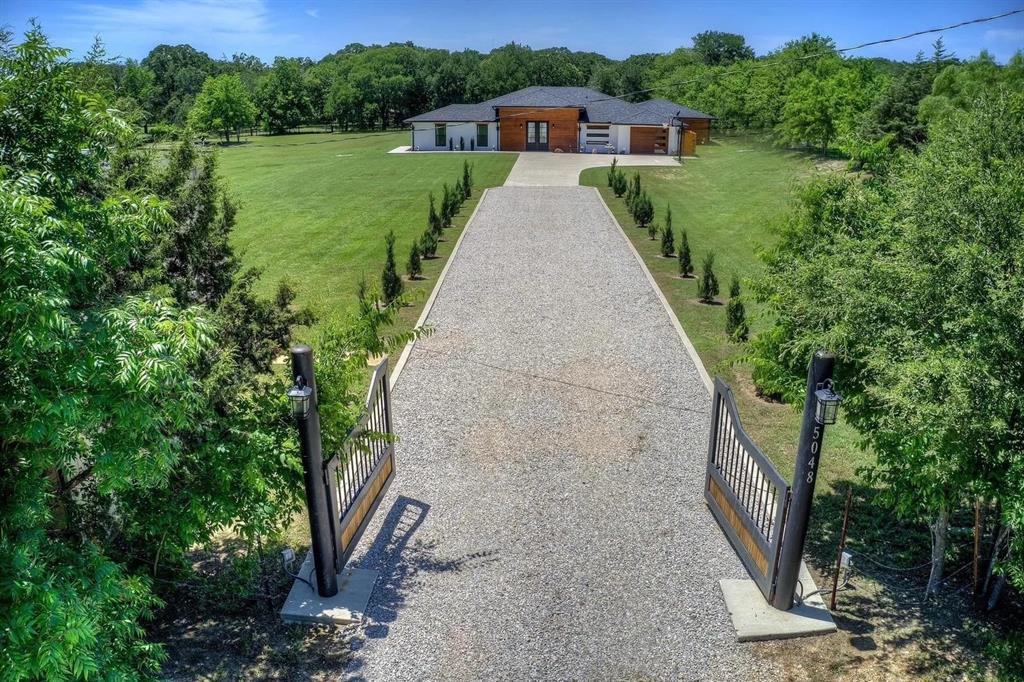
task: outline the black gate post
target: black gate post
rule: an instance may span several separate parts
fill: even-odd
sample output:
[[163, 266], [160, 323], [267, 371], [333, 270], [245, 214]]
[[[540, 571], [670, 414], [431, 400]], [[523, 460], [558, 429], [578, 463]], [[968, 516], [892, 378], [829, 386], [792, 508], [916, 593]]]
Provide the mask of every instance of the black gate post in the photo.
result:
[[310, 525], [313, 558], [319, 595], [323, 597], [334, 596], [338, 591], [334, 557], [334, 546], [330, 526], [331, 505], [325, 483], [317, 389], [314, 375], [312, 349], [308, 346], [300, 345], [291, 348], [292, 372], [295, 377], [301, 377], [312, 391], [310, 407], [306, 416], [297, 420], [304, 473], [306, 498]]
[[826, 381], [832, 378], [835, 361], [834, 354], [819, 349], [812, 359], [808, 372], [807, 390], [792, 489], [792, 495], [784, 532], [772, 605], [777, 609], [788, 610], [792, 607], [801, 564], [817, 475], [824, 425], [818, 423], [816, 416], [817, 399], [814, 392]]

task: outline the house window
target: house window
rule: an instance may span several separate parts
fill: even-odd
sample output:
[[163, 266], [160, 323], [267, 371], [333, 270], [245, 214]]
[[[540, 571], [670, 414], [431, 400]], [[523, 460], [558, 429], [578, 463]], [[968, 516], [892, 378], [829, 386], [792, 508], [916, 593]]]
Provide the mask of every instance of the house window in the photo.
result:
[[435, 124], [435, 146], [439, 147], [443, 147], [447, 145], [447, 139], [446, 124], [443, 123]]
[[476, 146], [479, 148], [489, 146], [488, 137], [488, 124], [477, 124], [476, 129]]

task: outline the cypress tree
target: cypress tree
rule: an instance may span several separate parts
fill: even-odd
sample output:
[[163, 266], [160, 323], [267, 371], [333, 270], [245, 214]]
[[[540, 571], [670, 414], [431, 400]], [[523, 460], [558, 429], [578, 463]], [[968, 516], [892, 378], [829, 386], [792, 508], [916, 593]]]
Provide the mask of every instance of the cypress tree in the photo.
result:
[[421, 260], [419, 250], [419, 245], [414, 241], [411, 247], [409, 258], [407, 262], [407, 273], [410, 280], [414, 280], [419, 279], [422, 269]]
[[670, 222], [665, 225], [665, 226], [661, 234], [661, 253], [663, 257], [671, 258], [675, 252], [674, 235]]
[[421, 235], [419, 251], [423, 258], [431, 259], [435, 257], [438, 242], [438, 238], [437, 234], [428, 229]]
[[[465, 199], [465, 191], [462, 182], [461, 176], [456, 182], [454, 187], [453, 194], [454, 195], [453, 202], [459, 208]], [[455, 212], [457, 214], [457, 208]]]
[[746, 341], [749, 336], [749, 328], [745, 318], [745, 308], [741, 296], [739, 279], [733, 274], [730, 286], [730, 297], [727, 305], [726, 316], [726, 332], [733, 341], [739, 342]]
[[715, 298], [719, 292], [719, 287], [717, 279], [713, 271], [714, 259], [714, 251], [709, 251], [705, 256], [702, 265], [702, 271], [700, 279], [698, 281], [698, 295], [701, 302], [708, 304], [713, 303]]
[[662, 234], [661, 252], [664, 257], [672, 257], [675, 250], [674, 233], [672, 222], [672, 218], [671, 205], [667, 205], [665, 222]]
[[628, 184], [624, 174], [622, 171], [616, 171], [612, 179], [612, 188], [616, 197], [622, 197], [628, 191]]
[[657, 237], [661, 230], [657, 223], [656, 224], [653, 220], [647, 227], [648, 236], [650, 241], [656, 241]]
[[634, 174], [632, 181], [632, 185], [633, 189], [632, 194], [632, 200], [631, 204], [627, 199], [627, 203], [632, 211], [636, 212], [636, 205], [641, 199], [643, 195], [643, 191], [641, 187], [641, 181], [640, 174], [637, 170]]
[[443, 191], [441, 203], [441, 211], [442, 227], [447, 228], [451, 227], [452, 221], [454, 214], [452, 200], [452, 190], [446, 182], [443, 186]]
[[635, 178], [629, 178], [627, 189], [625, 196], [625, 203], [631, 215], [633, 214], [633, 204], [636, 197], [637, 188], [636, 190]]
[[462, 182], [465, 200], [471, 197], [473, 181], [472, 178], [472, 170], [468, 161], [464, 161], [463, 167]]
[[429, 196], [428, 230], [436, 234], [440, 234], [443, 227], [442, 220], [435, 207], [434, 194], [431, 192]]
[[681, 277], [688, 278], [692, 276], [693, 270], [693, 266], [691, 253], [685, 228], [681, 230], [681, 239], [678, 254], [679, 272]]
[[653, 204], [644, 190], [638, 197], [634, 199], [633, 208], [633, 216], [637, 226], [643, 228], [649, 225], [654, 220], [654, 211]]
[[397, 271], [394, 254], [395, 234], [390, 230], [386, 237], [386, 259], [384, 269], [381, 276], [381, 286], [385, 304], [389, 305], [401, 296], [403, 288], [403, 283]]
[[614, 188], [615, 176], [617, 172], [616, 168], [617, 166], [617, 158], [614, 157], [607, 175], [608, 188]]

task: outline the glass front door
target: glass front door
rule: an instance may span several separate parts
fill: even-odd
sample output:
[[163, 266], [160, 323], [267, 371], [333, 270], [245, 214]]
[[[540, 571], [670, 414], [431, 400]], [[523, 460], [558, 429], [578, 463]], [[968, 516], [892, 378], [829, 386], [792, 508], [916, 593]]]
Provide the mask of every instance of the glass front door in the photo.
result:
[[548, 122], [544, 121], [527, 121], [526, 126], [526, 150], [531, 151], [548, 151]]

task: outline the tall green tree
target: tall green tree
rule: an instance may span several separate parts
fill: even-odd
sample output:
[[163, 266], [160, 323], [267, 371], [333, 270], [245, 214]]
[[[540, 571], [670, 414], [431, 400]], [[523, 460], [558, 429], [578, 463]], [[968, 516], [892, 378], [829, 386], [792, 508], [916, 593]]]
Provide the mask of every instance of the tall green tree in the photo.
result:
[[278, 57], [269, 73], [261, 84], [257, 97], [261, 115], [268, 129], [274, 133], [282, 133], [298, 126], [311, 115], [311, 111], [304, 80], [301, 60]]
[[705, 31], [693, 37], [693, 50], [706, 66], [728, 65], [738, 61], [754, 59], [754, 51], [746, 43], [745, 38], [741, 35], [718, 31]]
[[141, 65], [152, 73], [154, 78], [154, 92], [150, 105], [153, 119], [181, 124], [186, 121], [188, 112], [195, 97], [200, 91], [206, 79], [216, 74], [217, 68], [215, 63], [206, 53], [198, 51], [188, 45], [160, 45], [155, 48], [142, 60]]
[[1002, 558], [1005, 575], [1023, 585], [1024, 461], [1024, 317], [1024, 222], [1024, 93], [996, 89], [980, 97], [967, 110], [955, 110], [933, 123], [919, 154], [902, 153], [890, 172], [877, 178], [829, 177], [810, 184], [776, 248], [767, 255], [767, 272], [756, 288], [757, 297], [775, 314], [774, 327], [755, 338], [755, 379], [763, 390], [798, 400], [805, 363], [817, 347], [831, 348], [839, 355], [837, 381], [846, 396], [844, 412], [877, 456], [869, 475], [882, 489], [882, 500], [903, 517], [927, 523], [932, 530], [932, 569], [926, 591], [934, 594], [942, 584], [950, 515], [979, 496], [997, 501], [1014, 549]]
[[224, 136], [225, 142], [229, 142], [232, 131], [237, 132], [241, 128], [251, 126], [256, 119], [257, 110], [248, 91], [238, 76], [233, 74], [226, 74], [207, 79], [188, 116], [189, 124], [198, 129], [217, 131]]
[[182, 308], [151, 291], [119, 293], [118, 277], [148, 245], [148, 237], [170, 221], [167, 212], [156, 198], [132, 191], [106, 190], [104, 174], [112, 149], [124, 139], [125, 128], [78, 90], [69, 70], [59, 62], [68, 53], [50, 46], [37, 28], [15, 50], [0, 50], [0, 99], [20, 114], [0, 117], [0, 253], [0, 359], [5, 369], [0, 380], [0, 485], [5, 502], [0, 514], [0, 613], [3, 668], [11, 679], [67, 679], [106, 675], [130, 678], [154, 675], [163, 653], [147, 641], [139, 624], [157, 604], [146, 579], [133, 575], [106, 554], [103, 535], [94, 534], [78, 498], [93, 491], [108, 500], [136, 488], [151, 488], [165, 481], [181, 455], [182, 443], [173, 435], [201, 420], [200, 392], [191, 370], [210, 347], [214, 327], [199, 307]]

